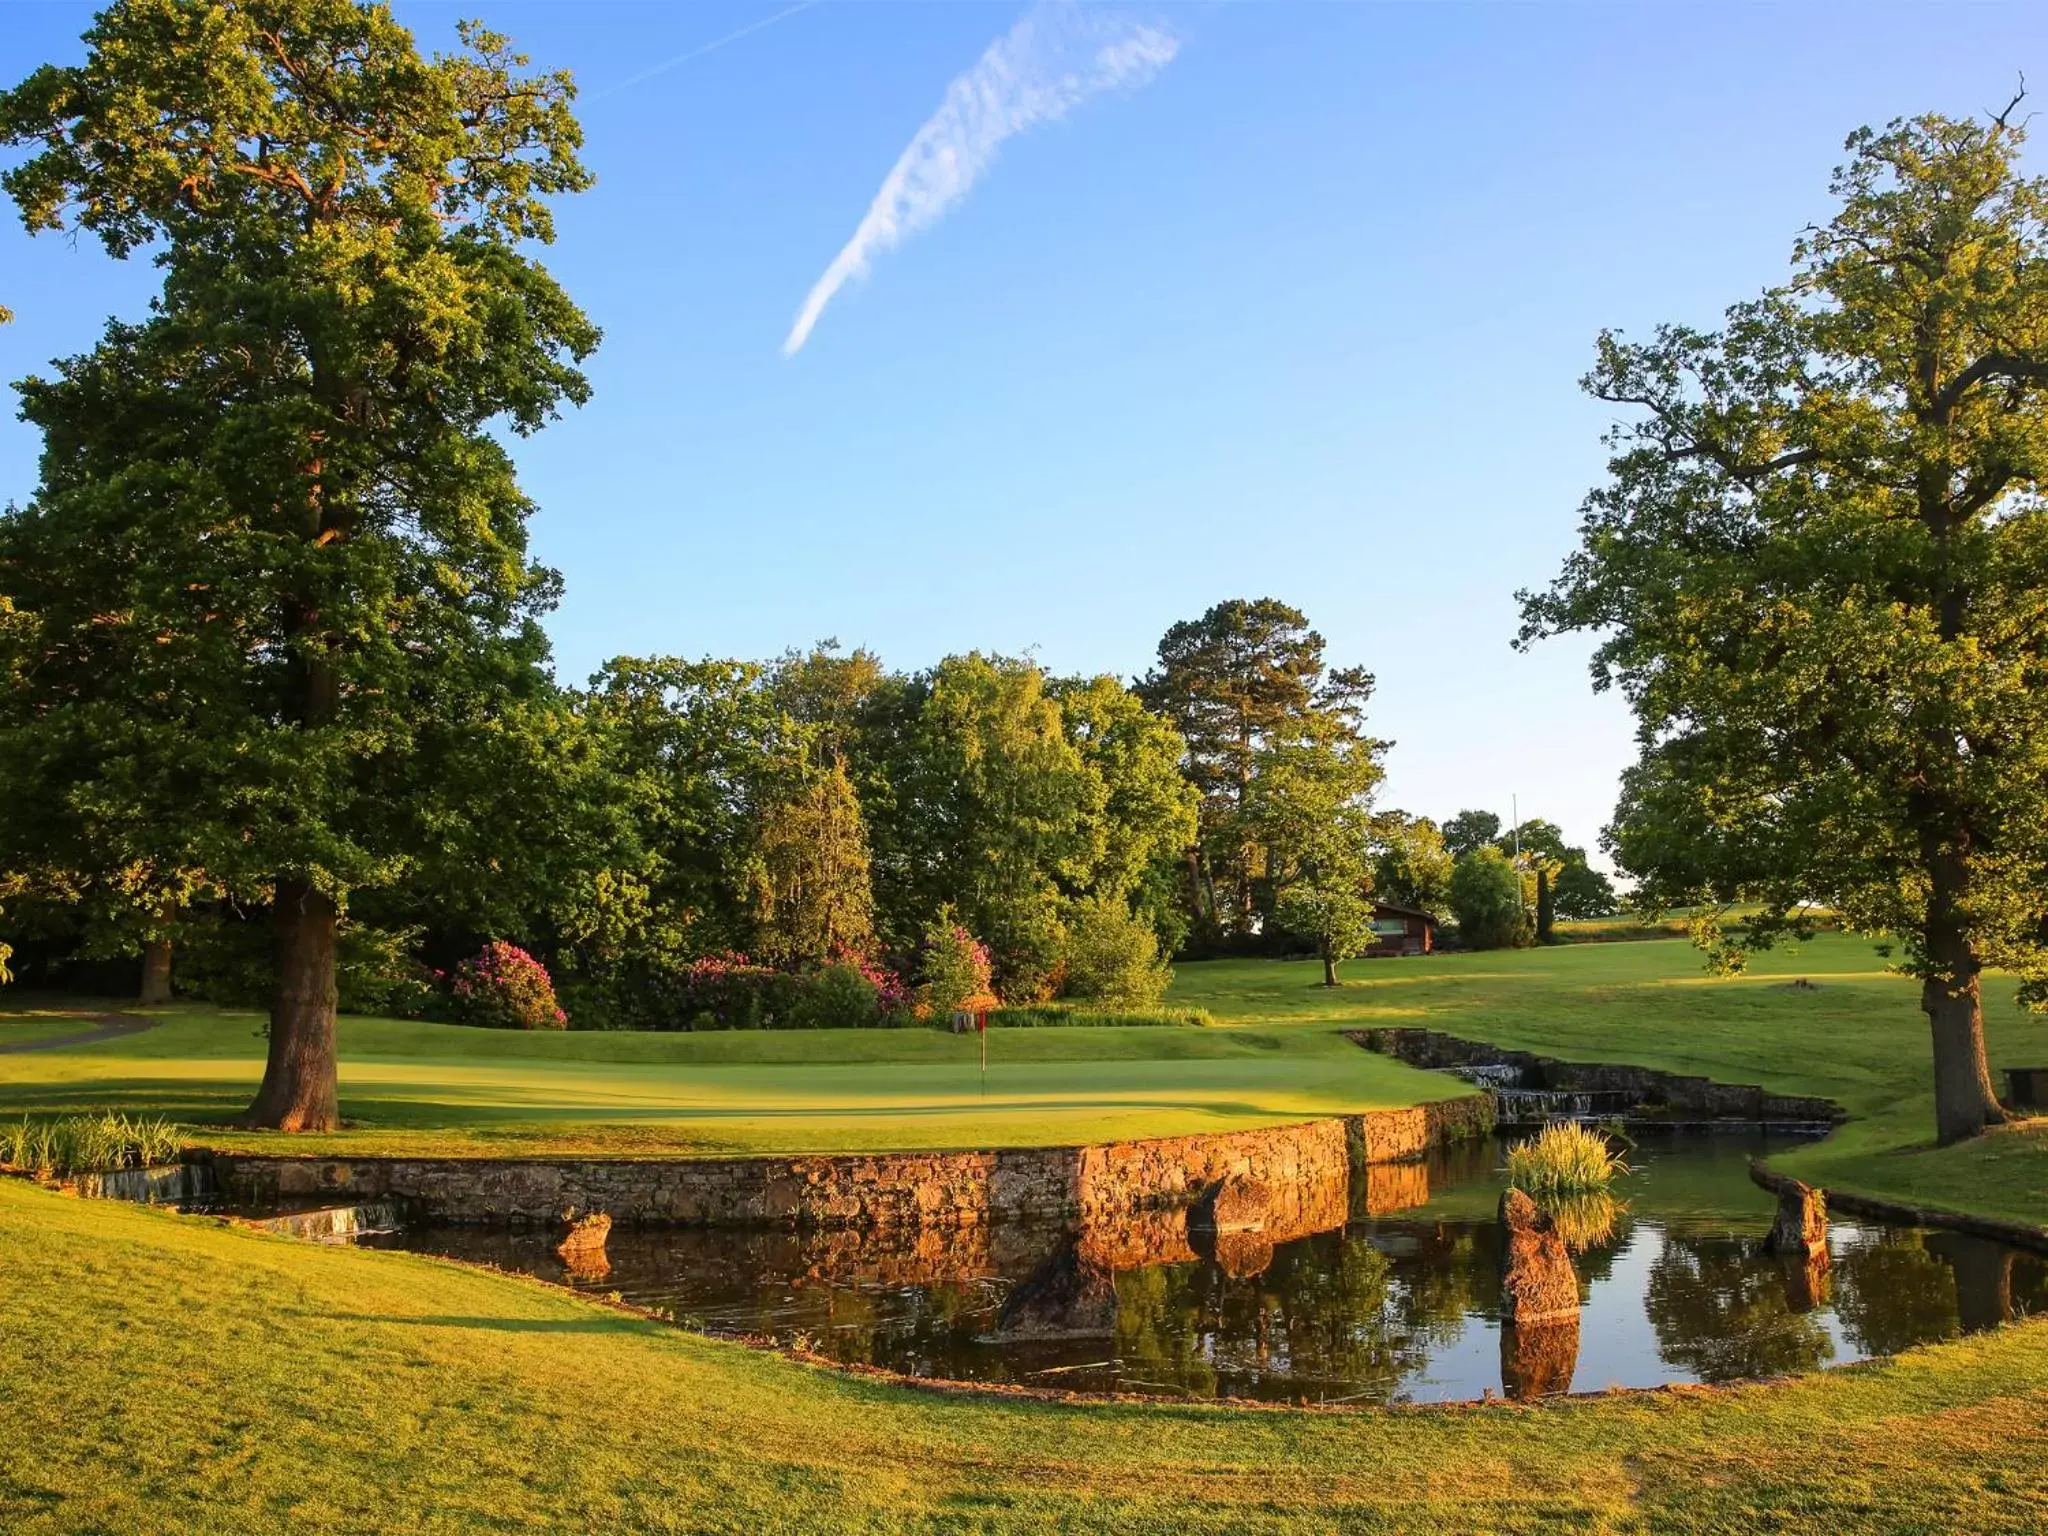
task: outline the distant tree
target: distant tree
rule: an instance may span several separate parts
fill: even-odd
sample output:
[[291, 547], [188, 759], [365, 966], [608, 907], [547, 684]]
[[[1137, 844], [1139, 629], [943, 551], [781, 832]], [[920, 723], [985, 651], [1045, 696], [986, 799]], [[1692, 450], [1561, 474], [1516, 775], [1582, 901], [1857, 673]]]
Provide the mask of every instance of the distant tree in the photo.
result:
[[802, 784], [767, 806], [756, 840], [754, 886], [758, 922], [752, 951], [760, 958], [785, 965], [818, 966], [841, 957], [868, 953], [874, 939], [869, 849], [860, 804], [842, 759], [826, 769], [809, 773]]
[[1371, 827], [1371, 861], [1374, 892], [1381, 900], [1427, 912], [1440, 919], [1450, 916], [1450, 892], [1454, 858], [1436, 824], [1426, 817], [1411, 818], [1399, 810], [1375, 814]]
[[1595, 686], [1621, 684], [1639, 720], [1640, 761], [1626, 776], [1612, 844], [1650, 907], [1761, 903], [1739, 937], [1705, 923], [1702, 938], [1724, 964], [1800, 928], [1806, 902], [1828, 904], [1856, 931], [1898, 935], [1931, 1025], [1936, 1134], [1949, 1144], [2004, 1120], [1985, 1057], [1979, 976], [1990, 965], [2016, 976], [2024, 1003], [2048, 1006], [2048, 624], [2048, 502], [2048, 183], [2021, 174], [2017, 103], [1987, 121], [1925, 116], [1854, 134], [1832, 184], [1837, 211], [1796, 243], [1792, 281], [1730, 311], [1719, 333], [1668, 326], [1640, 345], [1603, 335], [1588, 391], [1633, 413], [1613, 434], [1609, 478], [1585, 503], [1582, 546], [1547, 593], [1525, 596], [1523, 642], [1562, 631], [1596, 631]]
[[986, 1009], [997, 1004], [992, 991], [992, 964], [989, 949], [972, 935], [951, 904], [942, 905], [922, 931], [920, 946], [918, 1005], [928, 1019], [941, 1022], [957, 1011]]
[[1490, 812], [1468, 809], [1458, 813], [1443, 824], [1442, 833], [1444, 844], [1455, 858], [1460, 858], [1496, 841], [1501, 831], [1501, 818]]
[[1510, 854], [1539, 855], [1560, 863], [1565, 862], [1576, 851], [1583, 858], [1583, 850], [1573, 850], [1566, 844], [1562, 830], [1553, 823], [1539, 818], [1532, 818], [1499, 833], [1494, 840], [1502, 851]]
[[1489, 842], [1458, 858], [1452, 879], [1452, 904], [1462, 942], [1473, 950], [1526, 946], [1534, 935], [1522, 874], [1506, 855]]
[[1169, 720], [1148, 710], [1141, 699], [1111, 676], [1051, 680], [1047, 690], [1059, 705], [1064, 729], [1087, 770], [1101, 782], [1102, 796], [1100, 852], [1080, 888], [1081, 895], [1116, 898], [1144, 915], [1169, 953], [1188, 931], [1177, 897], [1179, 865], [1198, 837], [1198, 795], [1180, 770], [1185, 745]]
[[484, 783], [488, 736], [547, 688], [538, 615], [554, 601], [558, 579], [527, 559], [524, 498], [502, 442], [588, 394], [578, 366], [598, 335], [527, 249], [552, 237], [549, 197], [587, 187], [566, 75], [529, 75], [504, 40], [472, 24], [454, 53], [425, 58], [386, 9], [336, 0], [247, 0], [233, 5], [124, 0], [92, 23], [82, 65], [42, 67], [0, 98], [0, 134], [27, 153], [3, 178], [29, 229], [88, 231], [118, 258], [147, 248], [165, 280], [146, 321], [109, 324], [102, 347], [22, 386], [24, 416], [45, 435], [42, 480], [31, 503], [0, 518], [0, 590], [31, 623], [1, 673], [29, 678], [41, 712], [0, 732], [82, 743], [103, 797], [84, 825], [94, 871], [121, 867], [125, 828], [155, 819], [176, 830], [179, 852], [167, 861], [272, 914], [276, 960], [268, 1061], [248, 1122], [296, 1131], [338, 1124], [334, 1054], [337, 936], [350, 896], [429, 871], [449, 887], [495, 880], [478, 805], [519, 787]]
[[1327, 668], [1323, 640], [1300, 611], [1271, 598], [1220, 602], [1197, 619], [1173, 624], [1159, 644], [1157, 666], [1138, 684], [1141, 697], [1175, 724], [1186, 744], [1186, 772], [1201, 798], [1200, 839], [1190, 853], [1190, 899], [1197, 922], [1212, 933], [1248, 934], [1257, 921], [1254, 886], [1267, 872], [1250, 804], [1261, 753], [1271, 739], [1286, 735], [1311, 715], [1326, 715], [1355, 724], [1374, 682], [1361, 668]]
[[1536, 868], [1535, 921], [1535, 941], [1545, 946], [1555, 942], [1555, 926], [1556, 912], [1554, 903], [1552, 881], [1552, 864], [1541, 861]]
[[1284, 928], [1315, 939], [1327, 985], [1337, 986], [1339, 964], [1369, 944], [1373, 915], [1370, 846], [1372, 823], [1369, 799], [1383, 776], [1380, 743], [1360, 737], [1345, 719], [1325, 714], [1305, 715], [1288, 738], [1272, 741], [1265, 748], [1250, 805], [1250, 819], [1266, 852], [1277, 899], [1276, 916]]
[[1172, 970], [1161, 960], [1159, 939], [1153, 924], [1117, 896], [1094, 896], [1076, 903], [1068, 914], [1063, 995], [1101, 1007], [1143, 1009], [1160, 1003], [1172, 978]]
[[766, 671], [767, 688], [772, 701], [809, 729], [814, 766], [824, 769], [856, 752], [859, 727], [864, 710], [881, 685], [883, 673], [880, 658], [863, 648], [841, 655], [838, 641], [826, 638], [806, 653], [788, 651]]
[[889, 942], [900, 948], [922, 931], [942, 905], [956, 908], [958, 921], [990, 945], [1001, 995], [1012, 1001], [1039, 1001], [1055, 988], [1065, 935], [1062, 913], [1068, 900], [1085, 888], [1106, 857], [1108, 788], [1068, 736], [1061, 708], [1040, 668], [1028, 661], [972, 654], [948, 658], [928, 672], [892, 684], [868, 726], [876, 754], [868, 768], [877, 792], [862, 794], [869, 811], [878, 907]]
[[1567, 920], [1586, 920], [1610, 916], [1620, 909], [1620, 900], [1609, 878], [1586, 862], [1583, 850], [1571, 849], [1567, 853], [1574, 855], [1563, 862], [1553, 882], [1553, 892], [1557, 914]]

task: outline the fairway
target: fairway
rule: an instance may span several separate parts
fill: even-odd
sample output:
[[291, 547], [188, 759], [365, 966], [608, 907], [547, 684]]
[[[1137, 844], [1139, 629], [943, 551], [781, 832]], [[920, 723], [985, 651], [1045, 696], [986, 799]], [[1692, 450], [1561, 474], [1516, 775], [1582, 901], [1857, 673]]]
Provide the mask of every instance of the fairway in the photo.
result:
[[700, 1337], [518, 1279], [416, 1257], [314, 1245], [116, 1204], [76, 1201], [0, 1180], [0, 1290], [10, 1301], [0, 1341], [0, 1527], [12, 1532], [449, 1531], [902, 1532], [1638, 1531], [2035, 1530], [2048, 1483], [2040, 1447], [2048, 1430], [2048, 1324], [2029, 1324], [1783, 1385], [1641, 1394], [1550, 1405], [1395, 1412], [1250, 1411], [1150, 1403], [1080, 1404], [915, 1391]]
[[[1181, 965], [1169, 1001], [1213, 1013], [1215, 1027], [999, 1029], [991, 1032], [985, 1097], [976, 1038], [928, 1029], [667, 1034], [492, 1031], [411, 1021], [345, 1018], [340, 1028], [343, 1131], [296, 1137], [224, 1130], [261, 1076], [260, 1017], [181, 1007], [150, 1032], [84, 1047], [0, 1056], [0, 1115], [95, 1108], [158, 1113], [204, 1128], [199, 1139], [218, 1146], [396, 1154], [704, 1155], [1050, 1145], [1235, 1129], [1413, 1103], [1467, 1091], [1455, 1078], [1413, 1070], [1344, 1041], [1342, 1029], [1407, 1024], [1580, 1060], [1637, 1064], [1835, 1099], [1852, 1118], [1826, 1142], [1784, 1156], [1785, 1171], [1837, 1187], [2038, 1224], [2048, 1223], [2048, 1120], [2015, 1126], [1949, 1149], [1934, 1149], [1926, 1031], [1913, 982], [1892, 974], [1869, 942], [1825, 935], [1756, 958], [1747, 976], [1711, 977], [1685, 941], [1645, 941], [1352, 963], [1332, 990], [1312, 962], [1231, 961]], [[2048, 1060], [2048, 1028], [2014, 1006], [2009, 982], [1987, 985], [1986, 1020], [1994, 1066]], [[46, 1030], [42, 1018], [0, 1029]]]
[[[977, 1039], [929, 1029], [699, 1034], [505, 1033], [438, 1024], [351, 1018], [341, 1022], [341, 1087], [348, 1128], [330, 1135], [287, 1138], [207, 1129], [209, 1144], [402, 1153], [579, 1152], [672, 1155], [1050, 1145], [1233, 1129], [1395, 1106], [1466, 1092], [1464, 1085], [1359, 1050], [1329, 1029], [1072, 1028], [999, 1030], [989, 1036], [990, 1066], [984, 1091]], [[17, 1057], [0, 1066], [0, 1113], [105, 1108], [164, 1114], [196, 1126], [223, 1123], [247, 1101], [262, 1071], [257, 1017], [180, 1009], [152, 1031], [126, 1039]]]

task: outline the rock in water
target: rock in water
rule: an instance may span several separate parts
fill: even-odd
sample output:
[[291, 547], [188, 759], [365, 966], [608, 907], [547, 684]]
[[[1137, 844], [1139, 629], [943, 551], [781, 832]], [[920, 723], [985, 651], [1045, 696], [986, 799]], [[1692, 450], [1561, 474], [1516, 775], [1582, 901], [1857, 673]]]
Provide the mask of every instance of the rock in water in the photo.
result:
[[1569, 1318], [1543, 1323], [1503, 1323], [1500, 1335], [1501, 1364], [1504, 1392], [1512, 1399], [1525, 1401], [1570, 1391], [1580, 1340], [1580, 1318], [1575, 1310]]
[[1767, 1251], [1807, 1259], [1826, 1256], [1828, 1251], [1825, 1192], [1788, 1177], [1777, 1184], [1778, 1208], [1775, 1222], [1765, 1244]]
[[1502, 1290], [1504, 1319], [1523, 1327], [1577, 1320], [1580, 1303], [1577, 1278], [1564, 1240], [1549, 1217], [1541, 1212], [1529, 1194], [1512, 1188], [1500, 1198], [1499, 1216], [1506, 1240], [1503, 1253]]
[[1190, 1211], [1188, 1221], [1190, 1231], [1216, 1234], [1260, 1231], [1266, 1226], [1272, 1202], [1271, 1191], [1262, 1183], [1252, 1179], [1227, 1178], [1208, 1190]]
[[593, 1281], [605, 1279], [611, 1272], [606, 1246], [611, 1223], [609, 1215], [601, 1212], [578, 1216], [572, 1209], [562, 1213], [563, 1234], [555, 1249], [571, 1280]]
[[1020, 1339], [1051, 1339], [1110, 1336], [1115, 1332], [1116, 1298], [1113, 1273], [1103, 1264], [1082, 1256], [1076, 1244], [1064, 1243], [1006, 1297], [993, 1330], [998, 1337]]

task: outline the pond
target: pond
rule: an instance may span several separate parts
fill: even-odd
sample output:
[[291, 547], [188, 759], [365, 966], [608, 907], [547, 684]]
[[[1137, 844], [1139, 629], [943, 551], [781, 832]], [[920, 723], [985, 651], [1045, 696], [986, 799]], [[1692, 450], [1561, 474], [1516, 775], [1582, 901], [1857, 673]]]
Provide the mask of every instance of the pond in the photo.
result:
[[1775, 1202], [1747, 1179], [1747, 1159], [1790, 1145], [1790, 1135], [1723, 1131], [1641, 1139], [1611, 1231], [1573, 1256], [1583, 1304], [1576, 1324], [1519, 1330], [1500, 1318], [1499, 1143], [1460, 1147], [1427, 1163], [1365, 1169], [1320, 1232], [1190, 1234], [1184, 1212], [1158, 1212], [1104, 1229], [1028, 1224], [893, 1233], [614, 1229], [603, 1270], [568, 1271], [544, 1234], [427, 1228], [365, 1241], [483, 1262], [667, 1311], [681, 1324], [716, 1334], [763, 1336], [835, 1359], [914, 1375], [1081, 1391], [1338, 1403], [1428, 1402], [1742, 1379], [1846, 1363], [1983, 1328], [2048, 1308], [2048, 1259], [1966, 1235], [1835, 1220], [1827, 1265], [1764, 1253]]

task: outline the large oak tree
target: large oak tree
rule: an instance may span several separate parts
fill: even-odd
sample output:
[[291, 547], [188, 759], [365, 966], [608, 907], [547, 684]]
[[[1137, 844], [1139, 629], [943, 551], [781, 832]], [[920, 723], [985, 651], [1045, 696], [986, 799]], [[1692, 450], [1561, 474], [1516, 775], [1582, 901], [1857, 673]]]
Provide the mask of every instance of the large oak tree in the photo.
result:
[[285, 1130], [336, 1124], [334, 1047], [336, 929], [351, 892], [412, 878], [428, 865], [489, 884], [492, 864], [474, 845], [494, 799], [518, 790], [495, 766], [548, 692], [538, 620], [558, 583], [526, 557], [527, 503], [494, 428], [531, 431], [588, 391], [577, 366], [598, 336], [528, 250], [552, 237], [549, 198], [587, 186], [566, 75], [530, 73], [502, 38], [470, 25], [457, 52], [425, 58], [385, 7], [328, 0], [121, 0], [95, 18], [82, 65], [43, 67], [0, 99], [0, 133], [32, 152], [4, 178], [30, 230], [83, 230], [117, 256], [148, 252], [163, 271], [162, 293], [143, 322], [111, 325], [102, 346], [23, 386], [25, 415], [46, 433], [41, 486], [0, 524], [0, 590], [23, 618], [8, 627], [9, 733], [86, 756], [102, 806], [80, 806], [80, 837], [117, 861], [123, 828], [154, 822], [177, 829], [169, 854], [239, 901], [273, 913], [276, 982], [265, 1075], [248, 1120]]
[[1525, 639], [1566, 630], [1600, 630], [1595, 684], [1622, 687], [1638, 716], [1641, 759], [1628, 776], [1610, 841], [1650, 904], [1763, 903], [1743, 943], [1766, 943], [1797, 924], [1803, 902], [1826, 902], [1857, 930], [1898, 936], [1932, 1028], [1936, 1132], [1950, 1143], [2004, 1119], [1986, 1068], [1979, 973], [1996, 965], [2018, 974], [2024, 1000], [2048, 999], [2048, 510], [2048, 186], [2019, 172], [2022, 130], [2011, 109], [1990, 121], [1924, 117], [1854, 134], [1833, 183], [1837, 212], [1798, 241], [1791, 282], [1730, 310], [1719, 332], [1667, 326], [1641, 344], [1603, 336], [1589, 391], [1631, 412], [1614, 433], [1609, 479], [1586, 502], [1581, 545], [1549, 592], [1527, 597]]

